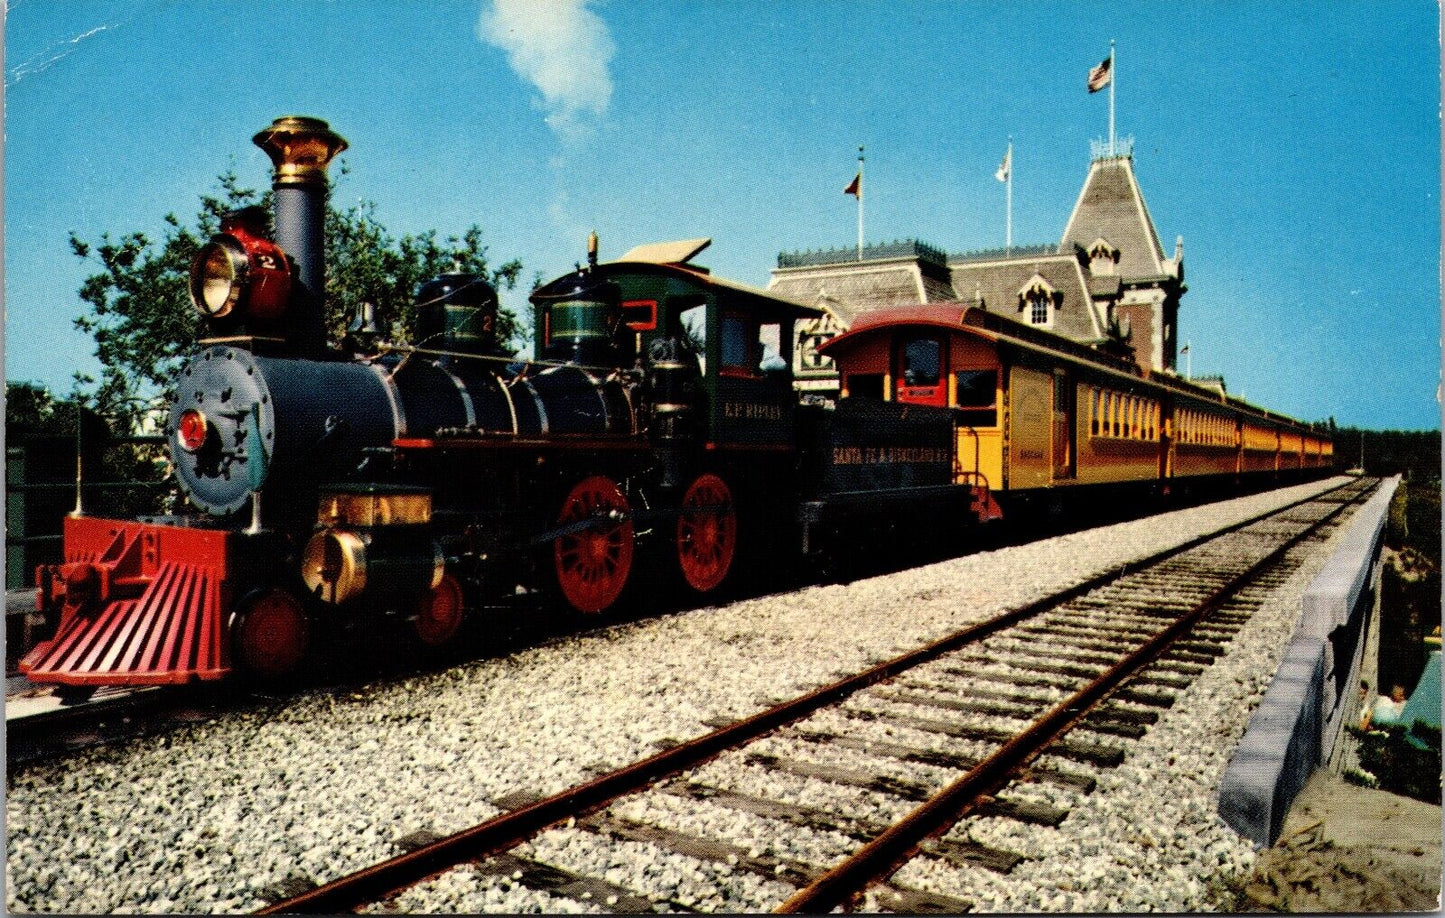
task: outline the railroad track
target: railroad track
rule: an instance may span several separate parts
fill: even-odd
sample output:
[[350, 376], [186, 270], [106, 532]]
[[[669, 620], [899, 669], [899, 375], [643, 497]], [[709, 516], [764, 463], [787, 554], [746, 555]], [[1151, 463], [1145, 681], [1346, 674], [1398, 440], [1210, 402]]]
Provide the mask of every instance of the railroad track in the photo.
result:
[[[1289, 575], [1289, 549], [1324, 532], [1342, 512], [1374, 489], [1362, 480], [1191, 540], [847, 677], [542, 800], [519, 793], [493, 802], [506, 812], [477, 826], [442, 838], [422, 831], [397, 842], [404, 854], [313, 889], [293, 890], [260, 913], [337, 912], [359, 909], [408, 910], [408, 888], [447, 881], [448, 870], [467, 864], [465, 883], [485, 883], [488, 876], [617, 912], [710, 910], [717, 901], [704, 896], [656, 898], [623, 875], [626, 857], [608, 852], [639, 848], [709, 866], [700, 874], [721, 884], [742, 882], [781, 911], [818, 913], [856, 905], [911, 912], [965, 912], [973, 905], [889, 879], [910, 857], [932, 858], [1005, 874], [1027, 856], [949, 830], [961, 821], [994, 815], [1042, 826], [1058, 825], [1068, 814], [1068, 802], [1092, 791], [1096, 771], [1122, 762], [1128, 747], [1226, 647], [1256, 604]], [[757, 837], [765, 829], [816, 835], [823, 853], [806, 861], [773, 856]], [[733, 814], [727, 821], [740, 838], [680, 829], [667, 816], [700, 809]], [[761, 774], [774, 786], [792, 786], [793, 795], [753, 790]], [[569, 869], [548, 861], [549, 855], [571, 850]], [[818, 786], [845, 790], [831, 800]]]
[[218, 696], [198, 686], [177, 687], [102, 687], [88, 700], [76, 704], [45, 707], [11, 716], [11, 699], [7, 698], [6, 737], [7, 744], [6, 765], [8, 774], [28, 765], [90, 747], [114, 743], [215, 717], [227, 704]]

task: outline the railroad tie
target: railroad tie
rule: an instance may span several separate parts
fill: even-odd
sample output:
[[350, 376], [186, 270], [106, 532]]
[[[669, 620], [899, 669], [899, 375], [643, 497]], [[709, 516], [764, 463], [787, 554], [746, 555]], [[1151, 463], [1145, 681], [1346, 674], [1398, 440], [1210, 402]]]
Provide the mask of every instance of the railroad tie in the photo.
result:
[[[749, 763], [803, 777], [813, 778], [831, 783], [887, 793], [918, 802], [925, 802], [941, 789], [873, 774], [863, 771], [768, 755], [757, 754], [749, 757]], [[1055, 827], [1068, 815], [1068, 811], [1043, 804], [1005, 799], [992, 798], [973, 810], [974, 815], [1003, 817], [1030, 824]]]
[[[660, 827], [643, 824], [606, 814], [597, 814], [578, 821], [577, 826], [620, 840], [648, 843], [696, 859], [724, 863], [733, 869], [745, 871], [775, 881], [801, 886], [815, 881], [826, 869], [790, 859], [761, 854], [755, 856], [746, 848]], [[960, 910], [971, 910], [971, 904], [949, 897], [914, 889], [890, 882], [884, 882], [890, 898], [920, 913], [956, 913]]]
[[[1015, 734], [1007, 730], [966, 725], [928, 718], [860, 711], [848, 709], [843, 712], [848, 716], [863, 720], [880, 721], [933, 733], [939, 733], [957, 738], [994, 743], [1002, 743], [1011, 740]], [[1122, 749], [1090, 743], [1066, 737], [1052, 744], [1047, 750], [1051, 754], [1061, 757], [1105, 767], [1113, 767], [1123, 761], [1124, 753]]]
[[675, 901], [654, 901], [625, 888], [597, 878], [584, 876], [541, 862], [504, 852], [473, 862], [473, 869], [482, 875], [505, 876], [515, 882], [528, 888], [591, 904], [614, 913], [651, 913], [672, 911], [691, 912], [696, 911]]
[[899, 797], [916, 802], [927, 801], [937, 789], [925, 784], [840, 766], [812, 762], [764, 753], [750, 753], [746, 759], [748, 764], [801, 777], [815, 779], [838, 785], [854, 787]]
[[1177, 696], [1166, 692], [1150, 692], [1126, 686], [1115, 690], [1111, 695], [1115, 699], [1154, 708], [1171, 708]]
[[[1026, 720], [1032, 716], [1033, 711], [914, 692], [879, 690], [875, 695], [889, 701], [953, 711]], [[1138, 721], [1111, 717], [1093, 711], [1081, 718], [1081, 723], [1086, 729], [1096, 732], [1136, 739], [1142, 737], [1145, 731]]]
[[[921, 748], [898, 743], [792, 728], [779, 734], [785, 738], [823, 745], [835, 745], [860, 751], [872, 755], [963, 771], [972, 770], [981, 760], [979, 756]], [[1034, 766], [1021, 773], [1020, 780], [1053, 784], [1071, 789], [1083, 794], [1091, 793], [1096, 785], [1095, 779], [1089, 775], [1067, 772], [1043, 766]], [[1132, 712], [1156, 716], [1152, 712]]]
[[618, 840], [648, 843], [695, 859], [729, 864], [731, 868], [797, 886], [811, 882], [823, 873], [823, 869], [798, 861], [764, 854], [754, 855], [747, 848], [674, 830], [642, 823], [605, 813], [599, 813], [577, 820], [577, 826]]
[[[819, 832], [834, 832], [859, 841], [868, 841], [885, 831], [886, 825], [854, 817], [833, 813], [819, 808], [789, 803], [691, 783], [675, 783], [662, 788], [666, 792], [691, 799], [701, 800]], [[955, 864], [981, 867], [1005, 875], [1026, 858], [1022, 855], [990, 847], [974, 842], [939, 840], [939, 844], [925, 852]]]

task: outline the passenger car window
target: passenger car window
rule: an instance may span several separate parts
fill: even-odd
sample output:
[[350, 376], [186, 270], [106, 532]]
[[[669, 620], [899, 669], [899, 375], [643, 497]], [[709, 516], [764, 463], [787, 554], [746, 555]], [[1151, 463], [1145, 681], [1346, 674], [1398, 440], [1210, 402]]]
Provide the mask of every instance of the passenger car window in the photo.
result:
[[997, 370], [963, 370], [955, 372], [956, 390], [956, 402], [961, 422], [971, 427], [997, 427], [996, 393], [997, 387]]
[[853, 374], [848, 376], [848, 393], [850, 397], [875, 399], [880, 401], [884, 399], [884, 379], [883, 374]]

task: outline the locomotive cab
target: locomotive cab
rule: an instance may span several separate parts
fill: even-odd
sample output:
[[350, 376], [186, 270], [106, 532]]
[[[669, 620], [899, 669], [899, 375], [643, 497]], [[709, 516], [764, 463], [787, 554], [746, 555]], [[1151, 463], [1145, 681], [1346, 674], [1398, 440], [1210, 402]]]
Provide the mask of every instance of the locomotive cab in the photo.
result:
[[[616, 261], [592, 264], [539, 289], [532, 298], [538, 309], [536, 351], [545, 358], [564, 359], [575, 353], [580, 330], [596, 341], [608, 341], [617, 356], [641, 361], [648, 372], [654, 414], [687, 415], [690, 434], [704, 450], [784, 448], [792, 442], [795, 400], [789, 359], [795, 320], [822, 314], [819, 310], [788, 301], [754, 288], [713, 277], [707, 268], [690, 263], [712, 241], [705, 238], [638, 246]], [[675, 417], [653, 427], [654, 435], [677, 436]]]

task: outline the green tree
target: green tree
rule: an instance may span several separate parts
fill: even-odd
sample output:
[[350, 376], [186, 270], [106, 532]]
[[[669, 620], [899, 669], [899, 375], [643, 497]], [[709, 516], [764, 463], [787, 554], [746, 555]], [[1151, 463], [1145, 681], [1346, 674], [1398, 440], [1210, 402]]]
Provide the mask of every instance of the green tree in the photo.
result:
[[[271, 194], [242, 186], [232, 171], [218, 176], [218, 194], [202, 195], [200, 212], [189, 225], [167, 213], [162, 239], [156, 241], [140, 231], [113, 237], [107, 232], [93, 245], [71, 234], [70, 245], [76, 257], [97, 263], [100, 270], [86, 278], [78, 294], [90, 310], [75, 320], [77, 327], [94, 337], [103, 374], [89, 400], [102, 415], [133, 419], [135, 405], [156, 396], [169, 400], [173, 377], [203, 326], [190, 304], [187, 289], [190, 263], [201, 246], [217, 231], [224, 213], [253, 204], [269, 208]], [[459, 236], [440, 237], [436, 231], [395, 237], [378, 221], [373, 203], [363, 201], [342, 211], [328, 205], [325, 226], [327, 253], [327, 325], [332, 338], [339, 338], [364, 301], [373, 304], [377, 324], [391, 340], [406, 343], [415, 316], [413, 299], [418, 285], [438, 274], [458, 270], [484, 275], [499, 289], [513, 289], [523, 267], [514, 259], [494, 268], [490, 265], [480, 229], [475, 225]], [[502, 341], [515, 341], [523, 331], [515, 315], [503, 308], [498, 323]], [[98, 381], [82, 377], [82, 385]]]
[[[7, 448], [19, 448], [24, 454], [24, 484], [47, 486], [74, 481], [76, 448], [82, 448], [84, 479], [88, 484], [84, 504], [87, 513], [121, 517], [164, 512], [179, 492], [165, 486], [166, 457], [161, 445], [142, 437], [128, 437], [114, 425], [90, 408], [86, 399], [75, 394], [61, 399], [38, 383], [7, 381], [5, 389], [5, 427]], [[73, 490], [33, 490], [25, 494], [25, 508], [33, 533], [58, 531], [60, 518], [74, 506]]]
[[7, 426], [29, 429], [41, 429], [54, 423], [60, 403], [44, 386], [37, 383], [6, 381], [5, 393]]

